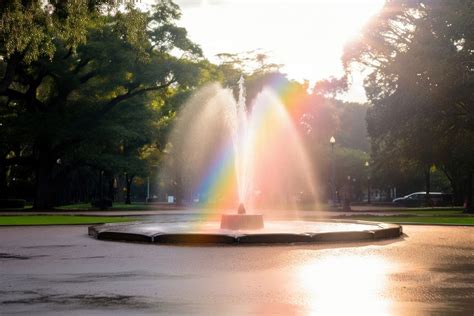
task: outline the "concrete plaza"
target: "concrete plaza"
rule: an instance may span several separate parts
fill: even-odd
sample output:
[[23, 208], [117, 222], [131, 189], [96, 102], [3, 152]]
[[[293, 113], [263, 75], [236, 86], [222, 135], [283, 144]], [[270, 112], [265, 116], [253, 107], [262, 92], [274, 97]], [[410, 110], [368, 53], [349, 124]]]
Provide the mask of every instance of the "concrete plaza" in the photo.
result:
[[170, 246], [100, 241], [87, 237], [87, 226], [0, 227], [0, 314], [5, 315], [107, 315], [188, 314], [221, 315], [316, 314], [377, 315], [390, 314], [403, 315], [420, 313], [435, 314], [472, 314], [474, 309], [474, 227], [424, 226], [404, 226], [405, 237], [398, 239], [368, 243], [328, 244], [287, 246], [241, 246], [237, 247], [213, 246]]

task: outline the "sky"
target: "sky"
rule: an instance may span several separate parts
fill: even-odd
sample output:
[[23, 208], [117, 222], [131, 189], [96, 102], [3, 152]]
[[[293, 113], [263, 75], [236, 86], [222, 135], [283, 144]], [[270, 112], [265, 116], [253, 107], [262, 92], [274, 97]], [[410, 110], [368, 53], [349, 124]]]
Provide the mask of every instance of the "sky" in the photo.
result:
[[[206, 57], [214, 63], [219, 60], [214, 56], [219, 53], [237, 53], [260, 49], [271, 57], [270, 62], [283, 64], [282, 72], [286, 73], [290, 79], [295, 79], [299, 81], [307, 80], [311, 83], [332, 76], [338, 77], [343, 73], [341, 57], [345, 43], [356, 37], [368, 19], [382, 8], [385, 0], [174, 0], [181, 8], [183, 14], [179, 24], [187, 29], [190, 38], [201, 46]], [[355, 74], [352, 81], [352, 88], [341, 99], [360, 102], [366, 101], [365, 94], [362, 84], [363, 75]], [[152, 3], [156, 0], [140, 0], [144, 3]]]

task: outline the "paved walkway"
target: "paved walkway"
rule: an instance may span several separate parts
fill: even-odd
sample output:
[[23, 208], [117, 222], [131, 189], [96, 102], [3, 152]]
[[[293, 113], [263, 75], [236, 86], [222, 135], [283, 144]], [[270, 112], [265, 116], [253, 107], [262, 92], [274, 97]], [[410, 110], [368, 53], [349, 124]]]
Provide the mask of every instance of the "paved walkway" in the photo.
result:
[[473, 315], [474, 309], [474, 227], [403, 226], [406, 236], [400, 239], [379, 242], [327, 245], [212, 247], [180, 247], [100, 241], [87, 237], [87, 226], [52, 226], [48, 227], [0, 227], [0, 310], [2, 315], [171, 315], [188, 314], [211, 315], [287, 315], [328, 314], [361, 315], [412, 315], [416, 314]]

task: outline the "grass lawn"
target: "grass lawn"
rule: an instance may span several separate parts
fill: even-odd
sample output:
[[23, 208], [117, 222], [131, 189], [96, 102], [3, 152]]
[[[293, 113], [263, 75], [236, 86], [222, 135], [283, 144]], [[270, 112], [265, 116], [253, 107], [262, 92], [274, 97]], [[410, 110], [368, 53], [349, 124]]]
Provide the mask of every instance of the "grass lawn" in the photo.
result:
[[387, 211], [389, 212], [397, 212], [406, 214], [407, 216], [411, 215], [430, 216], [443, 216], [462, 215], [464, 211], [463, 208], [421, 208], [419, 209], [397, 209]]
[[468, 217], [431, 216], [351, 216], [347, 218], [353, 219], [370, 221], [387, 222], [400, 224], [407, 223], [432, 224], [455, 224], [470, 225], [474, 225], [474, 216]]
[[82, 224], [99, 224], [103, 223], [124, 222], [135, 221], [135, 218], [127, 217], [117, 217], [95, 216], [91, 216], [47, 215], [22, 215], [18, 216], [0, 216], [0, 226], [13, 225], [59, 225]]

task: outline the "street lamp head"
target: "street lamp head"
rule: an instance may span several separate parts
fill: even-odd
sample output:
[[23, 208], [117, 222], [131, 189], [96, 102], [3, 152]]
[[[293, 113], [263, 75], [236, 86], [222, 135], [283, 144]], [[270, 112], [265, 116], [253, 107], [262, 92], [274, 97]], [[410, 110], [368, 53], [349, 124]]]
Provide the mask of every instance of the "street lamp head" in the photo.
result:
[[335, 144], [336, 141], [333, 135], [330, 139], [330, 142], [332, 145]]
[[365, 163], [365, 167], [369, 167], [369, 162], [367, 160]]

